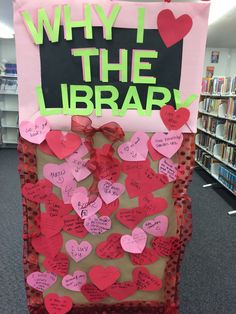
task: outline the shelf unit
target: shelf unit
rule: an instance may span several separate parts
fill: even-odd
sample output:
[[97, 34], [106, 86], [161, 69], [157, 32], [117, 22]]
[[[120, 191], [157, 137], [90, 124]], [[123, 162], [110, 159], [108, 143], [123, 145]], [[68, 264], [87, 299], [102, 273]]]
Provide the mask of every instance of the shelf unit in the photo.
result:
[[[0, 89], [0, 147], [4, 148], [5, 147], [16, 147], [17, 142], [18, 138], [18, 95], [17, 91], [13, 90], [8, 90], [10, 89], [4, 90]], [[10, 74], [1, 74], [0, 79], [5, 79], [17, 80], [17, 76]]]
[[205, 93], [201, 95], [199, 106], [198, 125], [198, 130], [195, 141], [196, 147], [196, 154], [195, 159], [196, 163], [212, 176], [217, 181], [234, 195], [236, 195], [236, 117], [235, 110], [229, 110], [229, 106], [231, 106], [231, 102], [236, 105], [236, 94], [230, 94], [226, 95]]

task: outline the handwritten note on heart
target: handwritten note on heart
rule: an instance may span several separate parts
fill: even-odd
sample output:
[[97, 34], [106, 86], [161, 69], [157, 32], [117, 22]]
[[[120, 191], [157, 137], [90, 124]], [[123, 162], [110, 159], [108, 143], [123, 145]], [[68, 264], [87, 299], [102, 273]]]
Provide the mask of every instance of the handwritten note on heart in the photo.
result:
[[98, 217], [97, 215], [94, 215], [89, 217], [84, 220], [84, 226], [88, 232], [94, 235], [98, 235], [110, 230], [111, 226], [111, 219], [107, 216], [102, 216]]
[[47, 198], [52, 192], [52, 187], [53, 189], [52, 183], [45, 179], [42, 179], [35, 183], [26, 183], [22, 188], [22, 193], [24, 197], [33, 202], [38, 203], [45, 202]]
[[148, 144], [148, 150], [151, 157], [153, 161], [156, 161], [161, 159], [162, 157], [163, 159], [163, 155], [162, 155], [154, 149], [151, 143], [151, 139], [149, 139], [147, 146]]
[[93, 284], [86, 284], [81, 287], [81, 292], [86, 299], [90, 302], [98, 302], [102, 300], [107, 297], [108, 297], [106, 290], [102, 291], [99, 289]]
[[78, 270], [73, 273], [73, 275], [66, 275], [62, 280], [62, 286], [67, 289], [72, 291], [76, 291], [79, 292], [84, 284], [86, 284], [87, 278], [86, 273], [82, 271]]
[[72, 215], [67, 215], [63, 217], [64, 221], [64, 223], [63, 230], [68, 233], [80, 238], [84, 238], [87, 233], [88, 233], [84, 226], [84, 220], [82, 220], [79, 216], [75, 214]]
[[67, 163], [57, 164], [49, 163], [43, 166], [43, 174], [46, 179], [47, 179], [56, 186], [60, 188], [66, 183], [64, 182], [73, 181], [73, 177], [70, 171], [69, 165]]
[[76, 181], [74, 180], [70, 180], [68, 181], [63, 183], [63, 185], [61, 187], [61, 193], [63, 201], [66, 204], [71, 204], [71, 198], [75, 191], [77, 187]]
[[89, 200], [88, 193], [88, 192], [85, 188], [81, 187], [77, 188], [72, 196], [71, 201], [72, 205], [74, 209], [80, 217], [80, 218], [85, 219], [97, 213], [98, 211], [102, 206], [102, 201], [100, 197], [96, 197], [95, 200]]
[[51, 293], [47, 295], [46, 295], [44, 299], [45, 307], [49, 314], [64, 314], [68, 313], [71, 309], [73, 305], [71, 298], [70, 298], [66, 296], [61, 297], [56, 294]]
[[149, 265], [155, 263], [158, 259], [159, 258], [158, 254], [154, 249], [145, 247], [142, 253], [140, 254], [130, 254], [130, 258], [132, 263], [135, 265]]
[[82, 159], [89, 151], [85, 143], [84, 144], [85, 140], [83, 139], [81, 139], [82, 142], [78, 149], [72, 153], [72, 154], [65, 158], [67, 162], [73, 162], [73, 160], [75, 160]]
[[162, 283], [161, 279], [154, 275], [150, 274], [148, 269], [145, 267], [138, 267], [134, 269], [133, 274], [133, 280], [136, 285], [138, 290], [147, 291], [153, 291], [160, 290], [162, 287]]
[[46, 136], [46, 134], [50, 131], [50, 127], [48, 122], [46, 118], [42, 117], [38, 117], [33, 123], [29, 121], [22, 121], [20, 124], [19, 128], [20, 134], [23, 138], [32, 143], [36, 144], [40, 144], [45, 140]]
[[66, 204], [53, 193], [48, 196], [45, 203], [45, 205], [46, 211], [49, 216], [54, 217], [59, 216], [61, 217], [66, 215], [72, 211], [73, 209], [72, 205]]
[[67, 274], [69, 265], [69, 260], [67, 255], [63, 253], [60, 253], [50, 260], [50, 258], [46, 258], [43, 263], [44, 266], [47, 271], [51, 272], [60, 276], [64, 276]]
[[121, 282], [115, 283], [107, 289], [106, 288], [106, 292], [108, 293], [108, 295], [119, 301], [123, 300], [132, 295], [137, 291], [137, 287], [135, 283], [132, 281], [124, 281], [126, 282]]
[[155, 237], [157, 238], [153, 238], [151, 244], [152, 246], [155, 250], [160, 256], [169, 256], [177, 252], [180, 248], [180, 242], [178, 238], [176, 237], [167, 237], [169, 238], [161, 237]]
[[162, 158], [159, 163], [159, 173], [166, 175], [168, 178], [169, 182], [175, 181], [176, 179], [177, 174], [178, 164], [173, 162], [171, 159], [167, 158]]
[[87, 178], [91, 173], [91, 172], [86, 166], [86, 162], [87, 164], [88, 159], [83, 160], [81, 159], [74, 159], [70, 158], [67, 162], [70, 168], [70, 170], [75, 179], [79, 182]]
[[126, 174], [132, 176], [138, 176], [142, 175], [143, 171], [144, 173], [147, 168], [150, 168], [150, 161], [151, 160], [147, 159], [143, 161], [132, 161], [134, 162], [127, 161], [123, 161], [122, 164], [122, 171]]
[[65, 248], [67, 252], [75, 262], [78, 262], [82, 260], [88, 256], [91, 253], [92, 249], [92, 245], [88, 242], [86, 241], [82, 241], [80, 244], [76, 241], [74, 240], [70, 240], [65, 243]]
[[149, 139], [149, 137], [143, 132], [139, 131], [134, 133], [130, 141], [126, 142], [122, 144], [118, 147], [118, 153], [121, 159], [128, 161], [141, 161], [146, 159], [148, 152], [147, 143]]
[[46, 136], [46, 140], [49, 147], [53, 152], [59, 159], [63, 159], [67, 157], [77, 150], [80, 146], [81, 145], [81, 141], [80, 137], [76, 134], [68, 132], [62, 132], [58, 130], [55, 130], [48, 132]]
[[156, 236], [164, 236], [167, 231], [168, 227], [168, 217], [163, 215], [160, 215], [151, 220], [147, 220], [143, 225], [143, 230], [147, 232], [149, 234]]
[[153, 195], [151, 194], [147, 194], [139, 197], [138, 202], [139, 202], [139, 206], [143, 208], [145, 210], [146, 214], [146, 216], [151, 216], [163, 211], [168, 207], [168, 204], [166, 199], [159, 197], [153, 197]]
[[101, 197], [107, 205], [111, 203], [117, 199], [123, 194], [125, 190], [125, 186], [123, 184], [119, 183], [113, 183], [107, 180], [100, 180], [98, 183], [98, 189]]
[[156, 133], [152, 136], [151, 141], [152, 145], [156, 151], [157, 151], [163, 155], [168, 158], [170, 158], [177, 152], [181, 145], [183, 140], [183, 134], [176, 131], [171, 131], [167, 133]]
[[132, 231], [132, 235], [123, 235], [121, 238], [121, 245], [124, 250], [125, 251], [131, 253], [142, 253], [145, 247], [147, 239], [147, 236], [143, 229], [137, 227]]
[[91, 280], [96, 287], [101, 290], [104, 290], [111, 286], [112, 284], [116, 282], [116, 281], [120, 276], [120, 272], [118, 268], [113, 266], [109, 266], [105, 268], [106, 267], [100, 266], [94, 266], [89, 270], [88, 274]]
[[40, 225], [42, 234], [49, 238], [59, 233], [63, 227], [64, 223], [62, 217], [56, 216], [57, 217], [52, 217], [46, 213], [43, 213], [42, 211], [41, 216]]
[[118, 209], [119, 205], [119, 199], [116, 199], [115, 201], [108, 204], [104, 203], [103, 203], [102, 207], [99, 211], [99, 215], [102, 216], [111, 216], [113, 213], [114, 212]]
[[97, 245], [96, 252], [96, 253], [100, 258], [104, 258], [115, 259], [121, 258], [124, 256], [124, 252], [121, 246], [120, 241], [122, 234], [114, 233], [109, 236], [106, 241], [102, 242], [101, 243]]
[[189, 119], [190, 115], [190, 111], [186, 108], [181, 108], [177, 110], [175, 110], [172, 106], [168, 105], [165, 105], [165, 106], [161, 108], [160, 113], [163, 123], [164, 123], [168, 130], [179, 130]]
[[29, 275], [28, 275], [26, 280], [28, 285], [39, 291], [43, 292], [44, 291], [50, 287], [57, 281], [57, 277], [55, 274], [47, 272], [40, 272], [36, 271], [38, 272], [34, 272]]
[[135, 228], [146, 216], [146, 213], [144, 209], [140, 207], [135, 207], [137, 208], [127, 209], [120, 209], [116, 216], [117, 220], [121, 223], [127, 227], [131, 229]]
[[55, 236], [48, 238], [42, 235], [39, 236], [35, 238], [32, 238], [32, 245], [36, 252], [37, 252], [49, 258], [54, 258], [59, 252], [61, 248], [63, 243], [63, 239], [61, 234], [56, 234]]

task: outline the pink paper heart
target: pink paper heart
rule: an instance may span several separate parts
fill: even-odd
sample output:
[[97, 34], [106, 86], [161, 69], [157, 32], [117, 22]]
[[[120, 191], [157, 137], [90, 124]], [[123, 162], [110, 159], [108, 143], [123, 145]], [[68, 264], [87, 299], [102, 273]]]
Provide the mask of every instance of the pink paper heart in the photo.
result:
[[77, 241], [73, 240], [70, 240], [66, 242], [65, 247], [66, 251], [75, 262], [78, 262], [82, 260], [88, 256], [91, 252], [92, 250], [92, 246], [89, 242], [85, 241], [82, 241], [79, 245]]
[[65, 158], [68, 162], [74, 159], [80, 159], [82, 158], [89, 152], [87, 147], [86, 146], [84, 142], [86, 141], [83, 139], [81, 139], [82, 142], [78, 149], [73, 153], [69, 156]]
[[71, 204], [71, 198], [75, 191], [77, 187], [76, 181], [73, 179], [74, 180], [69, 180], [69, 181], [64, 183], [62, 187], [61, 185], [61, 191], [63, 202], [66, 204]]
[[81, 160], [83, 159], [74, 158], [70, 158], [67, 162], [70, 168], [71, 173], [75, 179], [79, 182], [83, 180], [88, 177], [91, 173], [87, 167], [86, 168], [86, 164], [88, 160], [89, 159]]
[[89, 217], [84, 220], [84, 226], [87, 230], [90, 233], [94, 235], [102, 234], [103, 233], [111, 229], [111, 219], [107, 216], [103, 216], [99, 217], [96, 215], [92, 215], [94, 216]]
[[73, 180], [73, 177], [70, 171], [69, 165], [67, 163], [57, 164], [49, 163], [45, 165], [43, 169], [43, 174], [46, 179], [47, 179], [56, 186], [60, 188], [66, 183], [64, 182], [68, 182]]
[[102, 201], [100, 197], [98, 197], [94, 200], [89, 200], [88, 193], [87, 189], [82, 187], [78, 188], [77, 188], [71, 198], [71, 203], [74, 209], [81, 218], [81, 219], [85, 219], [89, 217], [94, 215], [102, 206]]
[[38, 117], [33, 123], [29, 121], [22, 121], [20, 124], [19, 128], [21, 136], [28, 141], [32, 143], [39, 144], [40, 144], [45, 140], [46, 136], [46, 134], [50, 131], [50, 127], [46, 118], [42, 117]]
[[147, 141], [148, 143], [149, 137], [144, 132], [138, 131], [139, 132], [135, 132], [130, 140], [122, 144], [118, 147], [118, 153], [121, 159], [125, 160], [126, 161], [142, 161], [146, 159], [148, 152]]
[[142, 253], [145, 247], [147, 239], [147, 236], [143, 229], [137, 227], [132, 231], [132, 235], [123, 235], [121, 238], [121, 245], [124, 251], [131, 253]]
[[87, 277], [85, 272], [78, 270], [73, 273], [73, 275], [67, 275], [63, 277], [62, 282], [62, 286], [67, 289], [73, 291], [79, 292], [80, 291], [82, 286], [87, 283]]
[[168, 181], [171, 182], [176, 180], [178, 165], [178, 164], [173, 162], [171, 159], [167, 158], [162, 158], [159, 163], [159, 173], [166, 175], [168, 177]]
[[143, 225], [143, 230], [149, 234], [153, 235], [154, 236], [164, 236], [167, 231], [168, 227], [168, 217], [164, 215], [159, 215], [161, 216], [156, 216], [155, 218], [151, 220], [147, 220]]
[[57, 276], [55, 274], [48, 272], [40, 272], [36, 271], [38, 272], [34, 272], [29, 275], [28, 275], [26, 280], [28, 285], [41, 292], [45, 291], [47, 289], [53, 285], [57, 280]]
[[106, 204], [110, 204], [111, 203], [117, 199], [123, 194], [125, 190], [125, 186], [123, 184], [119, 183], [112, 183], [111, 181], [105, 180], [100, 180], [98, 184], [98, 188], [100, 195]]
[[166, 157], [171, 158], [178, 150], [181, 146], [183, 140], [183, 136], [182, 133], [175, 131], [170, 131], [167, 133], [158, 133], [158, 132], [153, 135], [151, 139], [151, 143], [154, 149]]

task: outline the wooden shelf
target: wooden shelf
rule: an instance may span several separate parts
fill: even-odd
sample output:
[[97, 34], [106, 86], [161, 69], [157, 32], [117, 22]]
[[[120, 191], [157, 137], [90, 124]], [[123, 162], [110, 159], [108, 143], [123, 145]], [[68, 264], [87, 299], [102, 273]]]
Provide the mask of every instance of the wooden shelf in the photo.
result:
[[203, 114], [217, 118], [227, 120], [236, 122], [236, 116], [235, 118], [225, 117], [219, 116], [215, 114], [207, 113], [209, 112], [201, 111], [199, 110], [198, 112], [202, 114]]

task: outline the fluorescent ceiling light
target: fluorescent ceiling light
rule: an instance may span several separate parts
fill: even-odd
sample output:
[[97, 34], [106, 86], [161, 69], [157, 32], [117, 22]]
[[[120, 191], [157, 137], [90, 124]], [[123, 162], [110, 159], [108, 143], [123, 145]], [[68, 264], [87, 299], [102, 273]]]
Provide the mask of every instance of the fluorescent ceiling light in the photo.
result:
[[218, 20], [226, 14], [235, 7], [236, 7], [236, 1], [234, 0], [228, 0], [224, 1], [220, 0], [212, 0], [211, 3], [210, 13], [209, 20], [209, 24], [212, 24]]
[[9, 27], [2, 23], [0, 23], [0, 38], [14, 38], [14, 33], [13, 29]]

